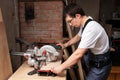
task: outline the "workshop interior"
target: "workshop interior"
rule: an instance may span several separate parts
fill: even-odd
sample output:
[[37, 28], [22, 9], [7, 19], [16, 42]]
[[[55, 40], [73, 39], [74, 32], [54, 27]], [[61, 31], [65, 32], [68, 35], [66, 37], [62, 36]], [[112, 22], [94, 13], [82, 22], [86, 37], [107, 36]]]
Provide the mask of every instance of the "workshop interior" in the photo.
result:
[[[120, 80], [120, 0], [1, 0], [0, 5], [0, 37], [1, 35], [0, 42], [0, 80], [85, 80], [84, 72], [80, 63], [76, 64], [73, 68], [67, 69], [62, 75], [62, 76], [57, 75], [51, 72], [49, 67], [54, 66], [58, 66], [68, 58], [77, 47], [78, 44], [73, 45], [69, 47], [64, 50], [61, 49], [61, 47], [56, 45], [59, 41], [65, 42], [72, 38], [78, 31], [80, 29], [76, 28], [72, 28], [66, 23], [64, 15], [64, 9], [68, 4], [73, 3], [77, 3], [77, 4], [82, 6], [86, 13], [91, 16], [103, 26], [107, 33], [110, 41], [110, 48], [111, 46], [110, 52], [112, 55], [112, 69], [110, 74], [108, 80]], [[23, 79], [21, 78], [19, 77], [23, 77]]]

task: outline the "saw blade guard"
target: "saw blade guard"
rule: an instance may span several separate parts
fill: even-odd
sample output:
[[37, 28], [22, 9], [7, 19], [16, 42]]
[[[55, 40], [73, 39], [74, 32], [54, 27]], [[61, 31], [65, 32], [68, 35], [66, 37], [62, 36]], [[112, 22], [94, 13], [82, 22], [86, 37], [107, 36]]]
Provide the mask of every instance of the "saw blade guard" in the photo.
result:
[[46, 51], [47, 54], [46, 55], [47, 59], [46, 57], [46, 61], [53, 61], [57, 60], [57, 59], [60, 55], [60, 54], [53, 46], [49, 45], [45, 45], [40, 48], [38, 54], [39, 52], [39, 56], [42, 56], [44, 51]]

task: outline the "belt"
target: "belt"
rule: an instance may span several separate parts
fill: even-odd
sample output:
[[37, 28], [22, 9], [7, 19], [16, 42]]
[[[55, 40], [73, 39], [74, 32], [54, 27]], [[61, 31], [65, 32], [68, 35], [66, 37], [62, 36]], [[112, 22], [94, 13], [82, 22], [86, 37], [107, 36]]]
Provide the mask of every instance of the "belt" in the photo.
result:
[[107, 53], [95, 55], [92, 53], [90, 53], [89, 57], [90, 55], [90, 60], [92, 60], [97, 61], [110, 59], [110, 51], [105, 52]]
[[90, 66], [98, 68], [101, 68], [110, 64], [111, 62], [111, 60], [109, 59], [107, 60], [96, 61], [92, 61], [92, 60], [89, 62]]
[[110, 56], [110, 52], [109, 51], [103, 54], [95, 55], [91, 54], [89, 60], [90, 67], [91, 66], [95, 66], [93, 67], [101, 68], [105, 66], [110, 64], [111, 62]]

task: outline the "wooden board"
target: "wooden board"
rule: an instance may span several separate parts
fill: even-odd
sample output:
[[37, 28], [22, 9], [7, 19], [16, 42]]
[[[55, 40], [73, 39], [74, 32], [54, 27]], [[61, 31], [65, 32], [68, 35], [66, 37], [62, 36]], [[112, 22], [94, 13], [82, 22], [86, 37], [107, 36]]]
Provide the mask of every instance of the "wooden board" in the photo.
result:
[[[79, 76], [77, 77], [80, 77], [80, 80], [85, 80], [85, 76], [83, 72], [81, 60], [80, 61], [79, 60], [77, 64], [78, 66], [78, 71], [79, 75], [78, 73]], [[67, 24], [67, 28], [70, 40], [72, 37], [73, 39], [73, 36], [72, 29], [71, 29], [69, 24], [66, 22]], [[75, 50], [75, 44], [71, 46], [72, 50], [72, 54]], [[74, 80], [74, 79], [73, 78], [73, 80]]]
[[107, 80], [120, 80], [120, 66], [112, 66], [111, 72]]
[[2, 16], [1, 7], [0, 9], [0, 22], [2, 22], [3, 21]]
[[[31, 67], [25, 62], [15, 73], [7, 80], [66, 80], [66, 71], [65, 71], [61, 74], [57, 76], [53, 77], [54, 76], [38, 76], [38, 74], [30, 75], [28, 75], [28, 71], [29, 72], [33, 70], [33, 67]], [[45, 69], [49, 70], [51, 67], [55, 66], [59, 66], [61, 63], [61, 61], [56, 61], [58, 62], [53, 62], [47, 63], [46, 67], [44, 64], [44, 67], [43, 65], [41, 69], [43, 70], [47, 70]]]
[[[69, 69], [68, 71], [70, 75], [72, 80], [77, 80], [77, 78], [75, 74], [74, 69]], [[69, 54], [67, 49], [66, 48], [63, 50], [64, 54], [63, 56], [64, 60], [67, 60], [69, 58]]]
[[7, 80], [8, 78], [12, 73], [12, 69], [11, 64], [9, 53], [7, 39], [6, 35], [5, 26], [3, 21], [1, 9], [0, 10], [0, 80]]

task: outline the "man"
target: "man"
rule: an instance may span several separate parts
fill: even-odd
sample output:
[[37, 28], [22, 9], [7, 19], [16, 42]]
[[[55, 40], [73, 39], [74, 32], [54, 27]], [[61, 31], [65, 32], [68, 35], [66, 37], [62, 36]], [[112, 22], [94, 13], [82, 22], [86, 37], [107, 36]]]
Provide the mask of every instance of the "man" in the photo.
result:
[[[71, 45], [76, 43], [76, 42], [80, 41], [78, 47], [71, 55], [66, 61], [59, 66], [51, 68], [51, 71], [57, 74], [59, 74], [64, 70], [72, 66], [78, 62], [82, 57], [86, 55], [88, 58], [85, 59], [86, 62], [85, 62], [89, 68], [89, 71], [86, 77], [86, 80], [107, 80], [109, 74], [111, 69], [111, 62], [109, 54], [109, 40], [107, 35], [105, 31], [101, 25], [95, 21], [89, 16], [85, 15], [85, 14], [82, 8], [79, 6], [75, 4], [69, 4], [65, 9], [66, 20], [70, 26], [75, 27], [79, 27], [80, 29], [78, 33], [78, 34], [66, 43], [62, 44], [62, 43], [57, 44], [61, 46], [62, 46], [63, 49]], [[90, 51], [90, 53], [86, 54], [85, 53], [87, 52]]]

